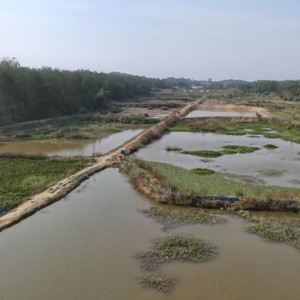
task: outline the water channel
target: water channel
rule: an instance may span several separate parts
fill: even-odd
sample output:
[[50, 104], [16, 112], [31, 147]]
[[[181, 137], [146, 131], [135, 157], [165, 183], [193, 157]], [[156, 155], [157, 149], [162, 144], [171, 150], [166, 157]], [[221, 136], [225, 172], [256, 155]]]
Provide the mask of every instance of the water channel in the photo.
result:
[[[160, 225], [142, 214], [141, 210], [153, 204], [134, 190], [125, 177], [115, 169], [107, 169], [91, 178], [62, 200], [40, 211], [16, 225], [0, 233], [0, 283], [1, 299], [10, 300], [59, 300], [72, 299], [76, 300], [171, 299], [244, 300], [263, 300], [267, 299], [278, 300], [297, 300], [300, 293], [299, 277], [300, 273], [300, 258], [299, 251], [289, 246], [268, 242], [254, 235], [245, 233], [243, 220], [235, 217], [223, 216], [224, 223], [212, 225], [192, 225], [166, 230]], [[179, 280], [175, 289], [167, 295], [151, 290], [142, 288], [138, 285], [138, 276], [141, 272], [139, 264], [133, 254], [150, 248], [152, 239], [177, 233], [189, 234], [213, 242], [218, 248], [218, 254], [215, 260], [202, 264], [177, 263], [164, 266], [161, 272]]]

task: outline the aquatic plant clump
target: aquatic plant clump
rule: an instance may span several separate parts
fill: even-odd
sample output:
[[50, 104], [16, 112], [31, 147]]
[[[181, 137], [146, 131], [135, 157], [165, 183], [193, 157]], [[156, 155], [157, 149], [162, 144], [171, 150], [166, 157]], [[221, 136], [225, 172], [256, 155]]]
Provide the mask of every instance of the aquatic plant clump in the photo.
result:
[[201, 209], [197, 208], [177, 207], [179, 208], [165, 207], [152, 207], [143, 211], [143, 213], [147, 216], [152, 218], [161, 224], [166, 225], [175, 225], [192, 224], [215, 223], [217, 222], [216, 218], [205, 212]]
[[187, 154], [197, 156], [209, 158], [216, 158], [221, 156], [224, 154], [220, 151], [206, 150], [195, 150], [191, 151], [185, 150], [187, 151], [183, 151], [180, 153]]
[[155, 289], [163, 293], [167, 293], [169, 292], [175, 287], [176, 281], [174, 278], [170, 278], [170, 277], [153, 274], [141, 274], [139, 278], [139, 283], [142, 287]]
[[208, 242], [189, 236], [175, 235], [155, 240], [153, 248], [137, 255], [137, 257], [140, 261], [143, 269], [149, 271], [156, 270], [162, 264], [176, 261], [189, 262], [199, 263], [209, 261], [213, 259], [217, 255], [216, 247]]
[[175, 146], [168, 146], [164, 149], [167, 151], [172, 151], [177, 152], [182, 151], [182, 148], [178, 146], [174, 145]]
[[202, 168], [194, 168], [196, 169], [191, 169], [191, 172], [195, 174], [202, 175], [210, 175], [215, 173], [216, 172], [210, 169]]
[[295, 229], [292, 227], [286, 224], [272, 224], [264, 222], [260, 222], [260, 223], [253, 224], [247, 227], [248, 232], [256, 234], [262, 237], [273, 241], [284, 242], [292, 245], [300, 249], [300, 232]]
[[278, 146], [271, 144], [267, 144], [263, 146], [264, 148], [269, 149], [277, 149], [278, 147]]
[[225, 145], [227, 146], [223, 146], [223, 153], [226, 154], [232, 154], [243, 153], [241, 154], [247, 153], [251, 153], [257, 150], [259, 150], [259, 148], [257, 147], [242, 146], [238, 145]]

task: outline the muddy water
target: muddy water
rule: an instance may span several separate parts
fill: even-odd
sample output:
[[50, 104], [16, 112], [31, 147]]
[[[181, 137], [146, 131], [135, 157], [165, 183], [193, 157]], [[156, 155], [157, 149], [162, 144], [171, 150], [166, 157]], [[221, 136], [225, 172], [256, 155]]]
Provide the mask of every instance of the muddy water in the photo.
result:
[[[279, 139], [269, 139], [262, 136], [254, 138], [249, 135], [243, 136], [234, 136], [209, 133], [171, 132], [159, 140], [154, 142], [145, 148], [141, 149], [136, 153], [138, 157], [146, 160], [170, 163], [182, 167], [189, 169], [194, 168], [210, 168], [217, 171], [241, 174], [252, 175], [270, 185], [300, 187], [300, 145]], [[165, 151], [166, 146], [178, 146], [185, 150], [219, 150], [226, 145], [234, 145], [255, 146], [261, 149], [253, 153], [245, 154], [225, 155], [218, 158], [206, 160], [200, 157]], [[267, 144], [274, 144], [279, 148], [271, 150], [262, 147]]]
[[186, 118], [190, 118], [209, 117], [256, 117], [256, 114], [251, 112], [241, 112], [223, 111], [212, 111], [194, 110], [187, 115]]
[[143, 130], [138, 129], [134, 130], [127, 130], [117, 133], [116, 133], [104, 138], [93, 140], [73, 140], [67, 139], [36, 141], [12, 142], [4, 142], [0, 143], [0, 152], [25, 153], [32, 154], [36, 154], [38, 153], [43, 154], [68, 156], [71, 155], [80, 155], [89, 156], [93, 155], [93, 152], [102, 154], [107, 152], [117, 147], [128, 140], [141, 132]]
[[[195, 225], [164, 231], [163, 226], [144, 216], [140, 211], [150, 205], [149, 201], [133, 190], [124, 176], [114, 169], [107, 169], [87, 181], [64, 199], [44, 209], [27, 219], [0, 234], [0, 283], [1, 299], [10, 300], [48, 300], [83, 299], [94, 300], [103, 299], [107, 300], [140, 299], [198, 299], [217, 300], [250, 299], [294, 300], [299, 298], [300, 255], [298, 250], [288, 246], [267, 242], [256, 236], [245, 233], [242, 220], [225, 216], [226, 223], [215, 225]], [[179, 263], [167, 265], [161, 269], [164, 274], [175, 277], [179, 280], [175, 289], [167, 296], [152, 290], [144, 289], [138, 286], [137, 279], [140, 270], [139, 265], [134, 257], [134, 253], [148, 249], [152, 239], [178, 233], [190, 234], [211, 241], [218, 247], [219, 254], [214, 261], [203, 264], [189, 264]]]

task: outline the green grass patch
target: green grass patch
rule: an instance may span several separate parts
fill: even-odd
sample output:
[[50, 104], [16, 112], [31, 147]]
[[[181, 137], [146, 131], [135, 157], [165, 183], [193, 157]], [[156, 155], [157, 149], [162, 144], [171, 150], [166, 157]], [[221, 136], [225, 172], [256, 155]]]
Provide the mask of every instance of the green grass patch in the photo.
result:
[[175, 235], [155, 240], [153, 248], [137, 255], [137, 257], [140, 261], [143, 269], [149, 271], [156, 270], [161, 264], [173, 262], [178, 261], [199, 263], [211, 260], [216, 256], [216, 247], [208, 242], [189, 236]]
[[[188, 193], [194, 193], [195, 195], [216, 196], [237, 196], [242, 198], [240, 199], [246, 198], [257, 199], [257, 201], [265, 199], [287, 199], [300, 201], [300, 190], [296, 188], [272, 186], [266, 186], [253, 183], [252, 185], [248, 180], [249, 176], [243, 175], [237, 175], [226, 173], [221, 173], [217, 172], [213, 174], [199, 177], [199, 175], [195, 174], [189, 170], [164, 163], [152, 162], [144, 162], [145, 164], [149, 164], [153, 169], [157, 173], [172, 186], [174, 186], [181, 191], [185, 191]], [[242, 182], [245, 177], [247, 183]]]
[[185, 154], [197, 156], [208, 158], [216, 158], [221, 156], [224, 154], [220, 151], [206, 150], [196, 150], [192, 151], [185, 150], [187, 151], [183, 151], [180, 153]]
[[48, 158], [49, 157], [41, 158], [20, 158], [14, 157], [10, 158], [6, 157], [0, 157], [0, 209], [5, 209], [5, 208], [17, 205], [22, 202], [25, 198], [43, 190], [49, 187], [58, 181], [70, 175], [83, 168], [90, 161], [82, 159]]
[[273, 144], [267, 144], [263, 146], [264, 148], [269, 149], [276, 149], [279, 147]]
[[172, 131], [206, 132], [212, 132], [221, 134], [232, 135], [247, 135], [250, 131], [252, 136], [261, 135], [265, 136], [267, 138], [278, 138], [294, 142], [300, 144], [300, 132], [299, 127], [286, 124], [282, 122], [278, 122], [268, 121], [264, 120], [256, 122], [233, 122], [221, 120], [187, 120], [183, 119], [175, 125], [169, 128]]
[[257, 147], [243, 146], [237, 145], [225, 145], [227, 146], [223, 146], [223, 153], [226, 154], [248, 153], [251, 153], [260, 149]]
[[193, 174], [204, 175], [210, 175], [215, 173], [215, 171], [210, 169], [202, 168], [194, 168], [196, 169], [191, 169], [191, 172], [195, 173]]
[[273, 224], [265, 222], [261, 222], [254, 224], [250, 225], [247, 229], [250, 233], [253, 233], [258, 235], [269, 240], [288, 243], [300, 249], [300, 232], [296, 230], [292, 227], [290, 225], [284, 224]]
[[241, 154], [250, 153], [260, 149], [261, 148], [255, 147], [244, 146], [236, 145], [227, 145], [223, 147], [223, 149], [218, 151], [214, 150], [186, 150], [181, 152], [182, 154], [186, 154], [203, 157], [208, 158], [217, 158], [223, 155], [229, 155], [241, 153]]

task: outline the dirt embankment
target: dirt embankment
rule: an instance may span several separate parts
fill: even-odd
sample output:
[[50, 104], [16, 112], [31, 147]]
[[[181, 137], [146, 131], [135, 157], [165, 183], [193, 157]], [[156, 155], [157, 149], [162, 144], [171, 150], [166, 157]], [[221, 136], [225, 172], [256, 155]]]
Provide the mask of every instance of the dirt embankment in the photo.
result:
[[252, 113], [256, 113], [260, 115], [261, 117], [266, 118], [271, 118], [272, 116], [270, 112], [265, 108], [260, 107], [250, 106], [238, 104], [226, 104], [219, 101], [213, 100], [209, 101], [208, 101], [201, 103], [199, 103], [196, 107], [197, 110], [206, 111], [214, 111], [231, 112]]
[[123, 148], [129, 154], [140, 148], [140, 147], [149, 143], [156, 138], [160, 137], [168, 127], [173, 124], [179, 119], [189, 113], [200, 102], [196, 101], [185, 106], [172, 114], [159, 123], [144, 131], [140, 134], [132, 139], [126, 142], [117, 149], [111, 151], [105, 155], [97, 158], [94, 164], [64, 179], [48, 189], [39, 194], [32, 196], [30, 199], [0, 218], [0, 231], [13, 225], [19, 222], [23, 219], [35, 213], [35, 212], [60, 199], [72, 191], [82, 182], [94, 174], [104, 169], [113, 165], [116, 160], [118, 149]]

